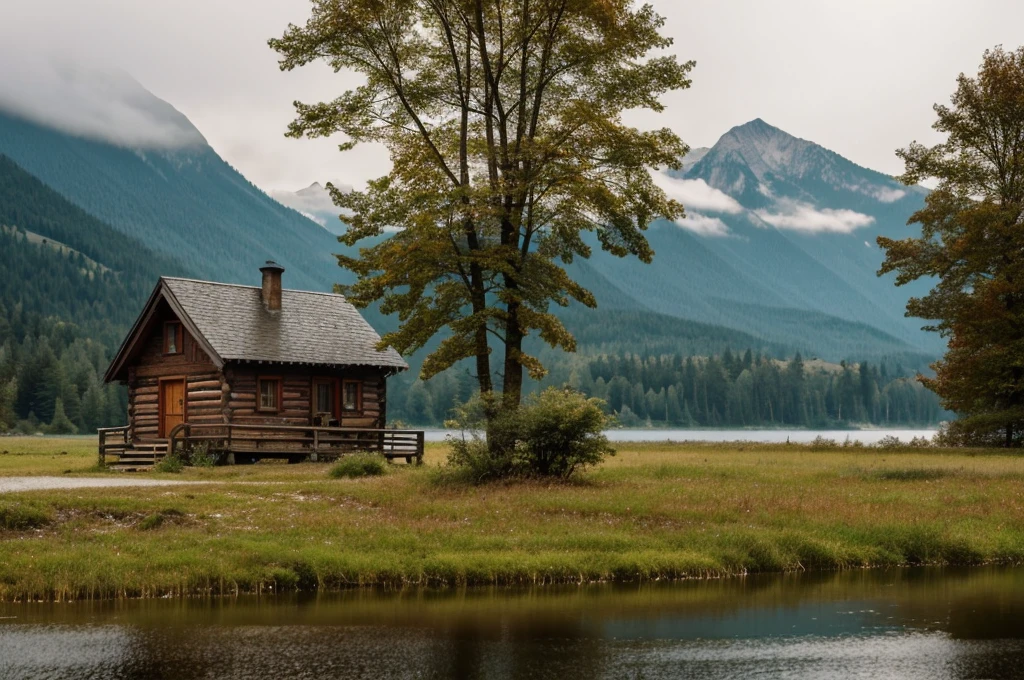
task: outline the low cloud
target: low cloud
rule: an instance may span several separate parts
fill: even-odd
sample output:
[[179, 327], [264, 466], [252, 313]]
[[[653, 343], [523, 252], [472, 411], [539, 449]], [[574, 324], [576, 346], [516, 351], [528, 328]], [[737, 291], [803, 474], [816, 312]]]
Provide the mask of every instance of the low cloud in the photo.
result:
[[690, 213], [686, 217], [676, 220], [674, 223], [680, 227], [699, 235], [709, 237], [719, 237], [728, 236], [730, 232], [727, 226], [720, 218], [694, 213]]
[[866, 195], [882, 203], [893, 203], [903, 198], [908, 193], [904, 190], [899, 188], [869, 184], [859, 183], [854, 185], [843, 185], [846, 189]]
[[0, 60], [8, 64], [18, 64], [17, 68], [7, 68], [0, 82], [0, 111], [73, 135], [134, 149], [177, 149], [203, 146], [207, 141], [187, 118], [166, 102], [158, 98], [123, 71], [94, 69], [70, 63], [28, 59], [23, 57], [12, 59], [4, 50], [0, 52]]
[[906, 190], [883, 187], [877, 187], [872, 194], [876, 199], [883, 203], [892, 203], [901, 199], [906, 195]]
[[710, 186], [702, 179], [678, 179], [660, 172], [656, 172], [651, 174], [655, 182], [669, 197], [682, 203], [685, 208], [720, 213], [737, 214], [743, 211], [742, 206], [733, 198], [721, 191]]
[[776, 228], [813, 233], [819, 232], [850, 233], [859, 228], [867, 226], [875, 222], [873, 217], [847, 209], [817, 209], [807, 203], [790, 200], [776, 202], [775, 211], [759, 210], [755, 212], [760, 219]]

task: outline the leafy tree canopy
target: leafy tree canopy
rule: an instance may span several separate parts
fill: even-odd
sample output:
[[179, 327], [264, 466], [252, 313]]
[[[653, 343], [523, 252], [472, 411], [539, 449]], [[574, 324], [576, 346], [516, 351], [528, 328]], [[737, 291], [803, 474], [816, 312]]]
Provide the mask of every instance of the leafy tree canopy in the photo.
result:
[[673, 42], [659, 33], [664, 21], [648, 4], [637, 8], [631, 0], [318, 0], [305, 26], [291, 25], [280, 39], [270, 40], [285, 71], [322, 59], [336, 70], [355, 70], [365, 82], [328, 103], [296, 103], [297, 119], [290, 125], [290, 136], [324, 137], [340, 132], [349, 137], [342, 150], [363, 142], [382, 143], [391, 154], [392, 171], [352, 194], [329, 186], [336, 204], [351, 213], [349, 230], [339, 239], [348, 245], [373, 238], [357, 258], [339, 256], [340, 264], [358, 274], [358, 282], [344, 291], [362, 307], [379, 301], [383, 312], [397, 314], [401, 326], [382, 340], [403, 352], [416, 350], [441, 331], [447, 336], [422, 365], [425, 379], [464, 359], [473, 357], [481, 393], [492, 391], [491, 342], [503, 349], [501, 372], [505, 406], [519, 405], [524, 369], [537, 379], [546, 373], [539, 360], [523, 351], [523, 339], [535, 332], [549, 344], [573, 351], [575, 339], [549, 310], [550, 303], [596, 305], [590, 292], [571, 279], [562, 265], [592, 252], [583, 234], [592, 231], [603, 249], [649, 262], [653, 254], [643, 232], [654, 218], [680, 216], [683, 209], [654, 184], [649, 169], [662, 166], [677, 168], [688, 147], [669, 129], [643, 131], [623, 123], [621, 114], [630, 109], [662, 110], [661, 94], [688, 87], [692, 62], [682, 63], [663, 51]]
[[878, 242], [888, 255], [879, 273], [897, 271], [897, 286], [922, 277], [934, 277], [937, 283], [927, 296], [910, 299], [907, 314], [932, 321], [931, 328], [950, 340], [946, 355], [933, 366], [937, 376], [921, 381], [941, 397], [944, 406], [962, 416], [951, 428], [951, 435], [963, 442], [1021, 445], [1024, 425], [1024, 215], [1024, 47], [1010, 53], [999, 47], [985, 52], [977, 77], [960, 74], [950, 105], [935, 105], [937, 119], [932, 128], [947, 136], [945, 142], [929, 147], [916, 142], [897, 152], [907, 166], [900, 180], [911, 185], [930, 178], [938, 182], [922, 209], [910, 218], [922, 227], [922, 237], [896, 241], [879, 236]]

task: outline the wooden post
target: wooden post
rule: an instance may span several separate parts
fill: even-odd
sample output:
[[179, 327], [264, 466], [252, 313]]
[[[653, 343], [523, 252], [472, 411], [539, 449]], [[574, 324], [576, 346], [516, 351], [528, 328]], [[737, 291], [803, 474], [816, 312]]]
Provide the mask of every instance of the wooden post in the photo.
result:
[[100, 428], [99, 433], [98, 448], [98, 464], [101, 468], [105, 466], [105, 446], [106, 434], [104, 430]]
[[417, 431], [417, 465], [422, 465], [424, 453], [425, 443], [425, 431]]
[[313, 439], [312, 452], [309, 458], [314, 462], [318, 462], [319, 440], [319, 430], [314, 427], [313, 434]]

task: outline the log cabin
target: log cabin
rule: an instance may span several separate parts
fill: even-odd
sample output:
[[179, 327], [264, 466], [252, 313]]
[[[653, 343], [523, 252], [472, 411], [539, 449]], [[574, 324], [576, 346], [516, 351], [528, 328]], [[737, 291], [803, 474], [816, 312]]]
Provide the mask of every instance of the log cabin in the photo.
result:
[[379, 349], [380, 337], [362, 316], [342, 295], [282, 289], [283, 267], [269, 260], [261, 269], [263, 286], [257, 287], [162, 276], [107, 370], [104, 381], [125, 383], [128, 390], [128, 426], [100, 429], [100, 460], [114, 454], [121, 468], [138, 468], [155, 463], [178, 445], [188, 446], [203, 442], [217, 450], [226, 462], [251, 462], [271, 456], [296, 462], [305, 458], [329, 458], [345, 450], [372, 448], [394, 457], [422, 459], [422, 434], [386, 429], [387, 377], [409, 367], [393, 348]]

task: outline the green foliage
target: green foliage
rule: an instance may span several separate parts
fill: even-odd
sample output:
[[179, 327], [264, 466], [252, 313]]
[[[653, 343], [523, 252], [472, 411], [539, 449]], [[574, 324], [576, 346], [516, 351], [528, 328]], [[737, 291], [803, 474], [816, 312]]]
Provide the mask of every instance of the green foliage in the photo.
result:
[[376, 453], [367, 452], [343, 455], [337, 463], [330, 469], [329, 474], [331, 478], [355, 478], [385, 475], [388, 470], [388, 463], [385, 457]]
[[208, 442], [201, 442], [191, 446], [187, 452], [186, 464], [195, 467], [213, 467], [220, 462], [220, 454], [215, 450], [211, 449]]
[[46, 431], [51, 434], [73, 434], [77, 433], [77, 429], [73, 423], [69, 420], [65, 412], [62, 400], [58, 397], [55, 402], [54, 413], [50, 424]]
[[931, 321], [930, 329], [950, 340], [944, 357], [934, 365], [935, 377], [920, 380], [941, 397], [944, 407], [960, 415], [945, 434], [947, 443], [1024, 445], [1024, 265], [1024, 230], [1020, 227], [1024, 208], [1024, 57], [1024, 46], [1011, 53], [999, 47], [985, 52], [977, 77], [960, 74], [950, 106], [936, 105], [934, 127], [947, 140], [930, 148], [916, 142], [897, 152], [907, 165], [901, 180], [912, 185], [929, 178], [938, 182], [927, 198], [926, 206], [910, 218], [921, 225], [921, 237], [901, 240], [877, 239], [887, 254], [880, 273], [896, 272], [898, 285], [921, 279], [934, 279], [935, 285], [927, 295], [909, 300], [907, 314]]
[[183, 471], [185, 464], [181, 457], [176, 452], [166, 456], [156, 464], [153, 468], [155, 472], [166, 473], [180, 473]]
[[677, 168], [687, 148], [671, 130], [642, 131], [622, 123], [621, 114], [630, 109], [662, 110], [660, 95], [688, 87], [691, 66], [663, 52], [673, 42], [659, 33], [664, 21], [647, 5], [637, 7], [627, 0], [589, 0], [561, 5], [520, 2], [468, 4], [460, 0], [381, 2], [374, 0], [317, 0], [306, 26], [293, 25], [270, 45], [281, 54], [281, 69], [288, 70], [322, 59], [337, 69], [353, 69], [365, 78], [364, 84], [327, 103], [299, 104], [289, 135], [319, 137], [341, 132], [351, 140], [342, 150], [367, 141], [387, 146], [393, 165], [388, 175], [370, 182], [366, 191], [343, 192], [329, 185], [336, 204], [351, 211], [351, 228], [339, 239], [349, 247], [399, 226], [402, 230], [361, 250], [358, 257], [339, 256], [340, 263], [360, 278], [345, 291], [361, 307], [379, 302], [382, 313], [398, 315], [401, 326], [383, 338], [402, 353], [420, 349], [441, 332], [445, 336], [424, 362], [421, 373], [425, 379], [472, 357], [481, 393], [492, 391], [491, 344], [495, 339], [503, 351], [501, 376], [506, 407], [520, 403], [524, 368], [535, 379], [546, 373], [538, 358], [525, 352], [524, 339], [533, 333], [550, 346], [572, 351], [576, 341], [549, 308], [576, 301], [593, 308], [593, 294], [571, 278], [564, 266], [592, 253], [582, 234], [593, 231], [602, 248], [620, 257], [631, 254], [648, 263], [654, 254], [643, 233], [655, 218], [680, 216], [682, 208], [654, 183], [648, 169], [660, 166]]
[[[512, 411], [501, 409], [487, 423], [483, 415], [490, 407], [483, 399], [462, 407], [458, 424], [465, 429], [462, 437], [449, 437], [449, 465], [477, 482], [512, 477], [555, 477], [567, 479], [579, 470], [595, 465], [614, 453], [603, 433], [608, 420], [603, 411], [603, 403], [573, 390], [549, 388], [538, 394], [529, 396], [519, 408]], [[478, 428], [486, 426], [486, 441]]]
[[17, 531], [25, 531], [46, 526], [53, 521], [50, 514], [33, 506], [17, 502], [5, 502], [0, 504], [0, 530]]

